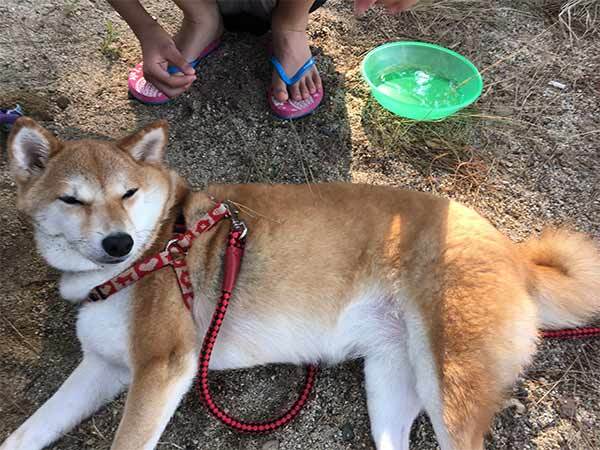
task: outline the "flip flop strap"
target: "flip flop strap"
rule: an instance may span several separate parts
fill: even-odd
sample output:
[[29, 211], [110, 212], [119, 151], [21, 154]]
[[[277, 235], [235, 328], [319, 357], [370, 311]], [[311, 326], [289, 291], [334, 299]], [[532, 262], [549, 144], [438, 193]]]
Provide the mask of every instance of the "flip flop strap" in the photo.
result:
[[315, 59], [311, 56], [306, 62], [291, 78], [287, 76], [283, 67], [279, 61], [275, 56], [271, 56], [271, 62], [275, 68], [278, 73], [279, 77], [283, 80], [285, 84], [289, 86], [294, 84], [298, 82], [302, 78], [305, 73], [315, 65]]
[[[188, 62], [189, 65], [194, 69], [195, 69], [201, 61], [203, 59], [207, 56], [213, 51], [215, 50], [219, 43], [219, 41], [217, 40], [210, 43], [197, 58], [193, 60]], [[172, 75], [173, 74], [181, 72], [181, 70], [177, 67], [170, 64], [167, 68], [167, 72]]]
[[[176, 66], [169, 65], [167, 68], [167, 72], [172, 75], [181, 72], [181, 70]], [[188, 63], [194, 70], [199, 63], [202, 58], [203, 57], [199, 57]]]

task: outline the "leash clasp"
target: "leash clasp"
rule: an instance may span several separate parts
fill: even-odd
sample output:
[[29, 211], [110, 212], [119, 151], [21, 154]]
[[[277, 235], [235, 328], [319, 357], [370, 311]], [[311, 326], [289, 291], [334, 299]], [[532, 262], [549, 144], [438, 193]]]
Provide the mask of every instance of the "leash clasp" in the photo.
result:
[[186, 252], [180, 245], [178, 239], [172, 239], [166, 244], [165, 250], [171, 255], [173, 262], [176, 262], [182, 260], [186, 257]]
[[230, 219], [232, 223], [232, 229], [241, 233], [239, 239], [244, 239], [248, 231], [247, 226], [243, 220], [239, 219], [239, 211], [235, 207], [230, 201], [224, 201], [223, 204], [227, 211]]

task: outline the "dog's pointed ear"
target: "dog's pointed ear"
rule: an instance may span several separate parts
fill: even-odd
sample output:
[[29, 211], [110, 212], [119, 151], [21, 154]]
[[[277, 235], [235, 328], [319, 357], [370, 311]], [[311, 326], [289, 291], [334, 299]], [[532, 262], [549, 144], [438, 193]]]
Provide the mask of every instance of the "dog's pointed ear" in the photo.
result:
[[156, 163], [160, 163], [163, 158], [168, 138], [168, 123], [165, 121], [157, 121], [147, 126], [133, 134], [121, 139], [116, 145], [131, 155], [135, 160], [145, 162]]
[[11, 174], [16, 179], [20, 181], [26, 181], [30, 178], [41, 174], [45, 168], [50, 157], [59, 152], [62, 146], [61, 142], [50, 132], [39, 125], [33, 120], [26, 117], [22, 117], [17, 120], [13, 126], [9, 137], [7, 146], [9, 154]]

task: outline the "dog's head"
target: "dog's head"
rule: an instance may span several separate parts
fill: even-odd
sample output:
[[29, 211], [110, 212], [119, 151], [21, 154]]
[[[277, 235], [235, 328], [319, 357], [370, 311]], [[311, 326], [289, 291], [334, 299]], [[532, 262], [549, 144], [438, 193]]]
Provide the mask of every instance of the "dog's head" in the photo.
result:
[[118, 141], [81, 140], [75, 141], [61, 141], [31, 119], [21, 118], [15, 124], [8, 141], [10, 169], [18, 188], [17, 207], [29, 216], [34, 223], [36, 242], [40, 251], [49, 264], [63, 271], [75, 272], [99, 269], [107, 265], [121, 263], [137, 258], [152, 238], [172, 193], [173, 179], [171, 172], [161, 164], [167, 141], [167, 122], [158, 122]]

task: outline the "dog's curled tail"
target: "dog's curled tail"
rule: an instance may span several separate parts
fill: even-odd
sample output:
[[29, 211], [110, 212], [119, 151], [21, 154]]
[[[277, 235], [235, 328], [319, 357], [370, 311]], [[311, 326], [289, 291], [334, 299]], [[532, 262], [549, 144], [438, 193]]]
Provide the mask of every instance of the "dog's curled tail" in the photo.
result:
[[538, 302], [540, 323], [541, 328], [552, 329], [582, 326], [596, 318], [600, 318], [600, 252], [593, 241], [583, 234], [562, 229], [552, 229], [544, 232], [539, 239], [531, 238], [518, 246], [525, 256], [530, 269], [530, 287], [532, 294]]

